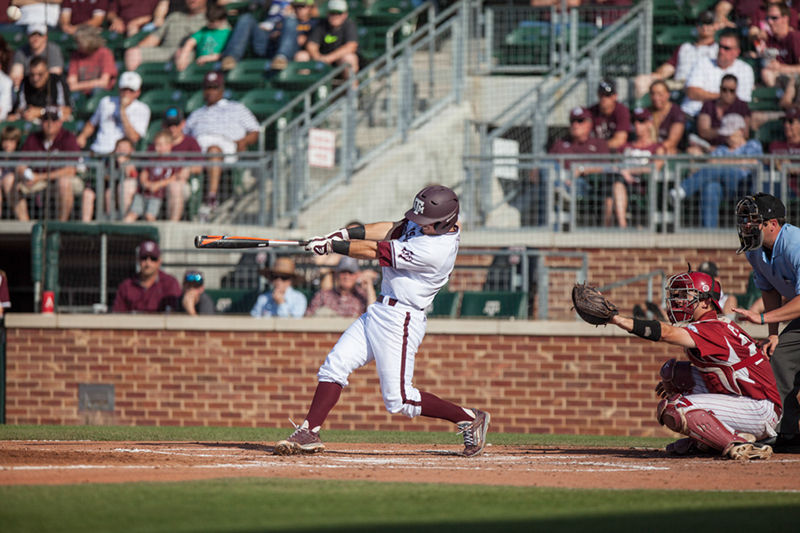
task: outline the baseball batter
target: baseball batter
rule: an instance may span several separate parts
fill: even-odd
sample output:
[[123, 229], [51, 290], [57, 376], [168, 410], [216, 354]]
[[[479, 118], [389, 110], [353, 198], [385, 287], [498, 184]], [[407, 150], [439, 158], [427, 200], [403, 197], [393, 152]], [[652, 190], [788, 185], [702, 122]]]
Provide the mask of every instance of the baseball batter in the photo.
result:
[[279, 441], [273, 450], [277, 454], [313, 453], [325, 450], [318, 433], [328, 414], [337, 402], [351, 372], [375, 360], [385, 407], [390, 413], [401, 413], [412, 418], [419, 415], [451, 421], [457, 425], [464, 438], [463, 456], [477, 456], [484, 450], [490, 417], [488, 412], [461, 407], [427, 392], [420, 391], [412, 385], [416, 352], [425, 335], [426, 321], [425, 310], [448, 279], [453, 269], [460, 241], [460, 227], [458, 223], [459, 203], [457, 195], [447, 187], [436, 185], [425, 188], [416, 195], [412, 207], [400, 222], [380, 222], [341, 229], [324, 237], [314, 237], [305, 248], [319, 255], [337, 253], [361, 259], [378, 259], [382, 267], [381, 293], [375, 303], [346, 330], [328, 355], [318, 373], [318, 385], [306, 418], [287, 439]]
[[[744, 460], [766, 458], [772, 456], [772, 447], [758, 441], [774, 438], [781, 414], [781, 400], [770, 363], [755, 341], [736, 324], [717, 314], [722, 312], [718, 302], [721, 286], [707, 274], [689, 271], [672, 276], [666, 284], [668, 311], [671, 324], [619, 316], [613, 304], [607, 303], [614, 312], [609, 314], [608, 322], [645, 339], [670, 343], [684, 348], [688, 361], [669, 360], [662, 367], [660, 373], [661, 380], [656, 389], [662, 399], [657, 408], [657, 421], [672, 430], [687, 436], [668, 446], [667, 452], [682, 454], [698, 451], [717, 450], [725, 457]], [[576, 309], [583, 306], [576, 299]], [[595, 291], [597, 297], [605, 299]]]

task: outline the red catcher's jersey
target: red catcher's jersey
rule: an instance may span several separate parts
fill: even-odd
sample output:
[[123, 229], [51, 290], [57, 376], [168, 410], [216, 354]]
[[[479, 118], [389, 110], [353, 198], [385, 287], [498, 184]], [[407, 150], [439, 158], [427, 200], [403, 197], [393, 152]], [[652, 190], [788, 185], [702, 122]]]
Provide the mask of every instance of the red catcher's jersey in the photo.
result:
[[687, 349], [686, 353], [692, 364], [702, 373], [707, 389], [714, 393], [743, 395], [757, 400], [767, 399], [780, 406], [781, 402], [771, 365], [761, 352], [752, 338], [736, 324], [727, 319], [720, 318], [694, 322], [684, 326], [696, 343], [697, 348]]

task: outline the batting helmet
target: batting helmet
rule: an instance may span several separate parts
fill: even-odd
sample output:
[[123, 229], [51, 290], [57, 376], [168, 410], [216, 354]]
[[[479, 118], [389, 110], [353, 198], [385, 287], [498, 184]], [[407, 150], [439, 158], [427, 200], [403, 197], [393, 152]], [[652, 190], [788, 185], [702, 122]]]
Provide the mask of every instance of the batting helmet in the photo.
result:
[[721, 285], [706, 273], [689, 271], [672, 276], [666, 283], [668, 314], [672, 323], [676, 323], [691, 320], [698, 303], [709, 298], [718, 312], [722, 311], [718, 301], [721, 294]]
[[447, 187], [440, 185], [433, 185], [423, 189], [415, 196], [412, 208], [405, 213], [406, 218], [422, 226], [427, 225], [433, 225], [434, 231], [438, 234], [446, 234], [457, 223], [459, 211], [459, 201], [456, 193]]
[[737, 250], [737, 254], [761, 248], [763, 240], [763, 234], [760, 227], [767, 219], [785, 219], [785, 206], [777, 197], [764, 193], [758, 193], [753, 196], [748, 196], [739, 201], [736, 208], [737, 228], [741, 247]]

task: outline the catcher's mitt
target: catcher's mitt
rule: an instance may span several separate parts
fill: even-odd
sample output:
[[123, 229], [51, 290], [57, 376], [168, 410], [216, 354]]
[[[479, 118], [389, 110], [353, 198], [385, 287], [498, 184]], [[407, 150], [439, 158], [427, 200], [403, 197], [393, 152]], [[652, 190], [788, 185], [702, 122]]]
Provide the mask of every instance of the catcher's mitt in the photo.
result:
[[572, 290], [572, 298], [574, 309], [583, 320], [590, 324], [597, 325], [603, 325], [608, 323], [618, 312], [617, 307], [605, 297], [594, 287], [589, 286], [585, 284], [576, 284]]

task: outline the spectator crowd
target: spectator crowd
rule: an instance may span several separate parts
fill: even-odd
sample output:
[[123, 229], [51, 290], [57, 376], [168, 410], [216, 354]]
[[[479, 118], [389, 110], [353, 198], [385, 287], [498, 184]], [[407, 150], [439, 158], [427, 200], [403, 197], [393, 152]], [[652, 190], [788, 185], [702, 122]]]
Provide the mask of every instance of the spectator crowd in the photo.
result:
[[[218, 162], [234, 163], [239, 153], [256, 147], [260, 130], [258, 117], [226, 88], [225, 79], [245, 58], [263, 59], [263, 82], [288, 67], [291, 61], [317, 61], [333, 66], [348, 64], [347, 74], [359, 71], [358, 31], [346, 0], [329, 0], [317, 7], [313, 0], [257, 0], [244, 7], [229, 0], [186, 0], [178, 3], [165, 0], [70, 0], [41, 4], [23, 0], [11, 0], [7, 5], [19, 5], [23, 16], [16, 21], [8, 19], [5, 3], [0, 12], [0, 121], [5, 159], [13, 152], [40, 150], [54, 155], [46, 170], [21, 165], [0, 166], [0, 217], [25, 220], [45, 210], [60, 220], [94, 220], [98, 181], [106, 183], [103, 213], [117, 212], [123, 221], [183, 220], [191, 216], [204, 221], [218, 213], [225, 170]], [[190, 110], [186, 99], [165, 108], [148, 97], [148, 74], [155, 64], [163, 71], [181, 74], [194, 66], [200, 76], [193, 87], [202, 86]], [[154, 152], [146, 166], [127, 161], [122, 181], [111, 184], [110, 176], [119, 158], [143, 150]], [[105, 176], [81, 164], [79, 155], [55, 153], [86, 151], [109, 162]], [[191, 152], [210, 154], [208, 164], [185, 164]], [[190, 194], [200, 194], [203, 204], [189, 214], [187, 204]], [[198, 193], [189, 186], [194, 175], [202, 190]]]
[[[574, 108], [569, 115], [570, 127], [564, 138], [555, 140], [547, 150], [552, 154], [621, 154], [620, 164], [605, 164], [596, 158], [592, 165], [576, 165], [576, 158], [564, 164], [571, 177], [565, 188], [588, 200], [589, 209], [597, 214], [593, 224], [625, 228], [631, 224], [630, 196], [646, 196], [647, 175], [663, 166], [665, 160], [648, 156], [686, 154], [696, 156], [669, 191], [668, 201], [677, 209], [686, 201], [697, 205], [699, 226], [718, 228], [720, 207], [752, 189], [763, 154], [797, 155], [800, 108], [800, 28], [796, 6], [781, 2], [721, 2], [715, 8], [698, 15], [693, 39], [678, 46], [667, 60], [652, 72], [630, 79], [630, 108], [622, 102], [615, 79], [602, 79], [596, 88], [596, 99], [591, 106]], [[751, 109], [756, 93], [769, 96], [775, 104]], [[789, 195], [797, 197], [797, 176], [790, 174]]]

